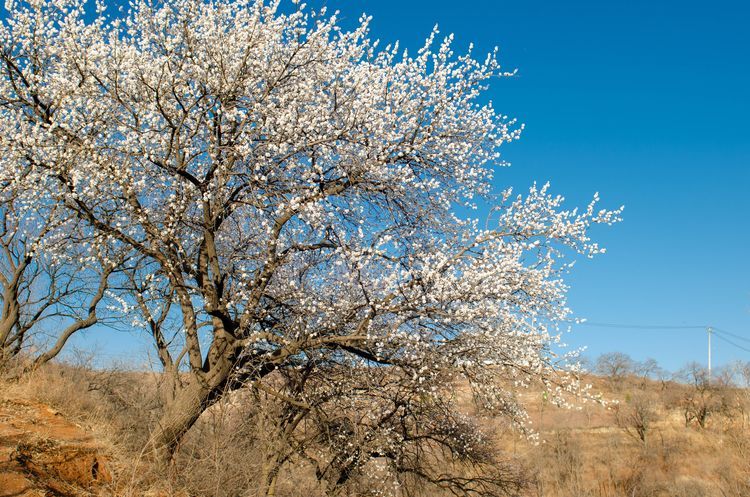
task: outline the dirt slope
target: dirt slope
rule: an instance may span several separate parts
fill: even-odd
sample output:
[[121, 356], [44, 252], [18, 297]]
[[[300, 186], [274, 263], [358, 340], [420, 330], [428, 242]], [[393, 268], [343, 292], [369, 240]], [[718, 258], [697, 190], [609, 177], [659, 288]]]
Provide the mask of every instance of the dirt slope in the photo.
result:
[[107, 468], [107, 458], [101, 454], [99, 448], [91, 436], [77, 426], [67, 421], [55, 410], [40, 403], [21, 400], [7, 400], [0, 400], [0, 497], [75, 497], [92, 495], [101, 486], [111, 481], [111, 476]]

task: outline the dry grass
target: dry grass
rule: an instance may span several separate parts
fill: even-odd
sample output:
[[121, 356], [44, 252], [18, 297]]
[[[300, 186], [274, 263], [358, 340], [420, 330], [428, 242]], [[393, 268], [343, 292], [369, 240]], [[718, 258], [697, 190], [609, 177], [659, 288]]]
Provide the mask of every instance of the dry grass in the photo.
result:
[[[593, 376], [594, 389], [620, 404], [604, 407], [590, 402], [574, 410], [559, 409], [545, 403], [540, 395], [530, 392], [522, 394], [543, 442], [536, 446], [509, 430], [500, 420], [484, 419], [485, 426], [497, 430], [498, 449], [512, 455], [535, 477], [527, 495], [544, 497], [745, 497], [750, 495], [750, 397], [745, 389], [722, 389], [704, 428], [684, 421], [684, 401], [691, 393], [689, 386], [673, 383], [644, 382], [628, 377], [615, 385]], [[94, 433], [112, 459], [113, 483], [109, 493], [122, 497], [169, 496], [253, 497], [262, 470], [263, 450], [274, 441], [264, 439], [265, 431], [250, 402], [241, 402], [235, 397], [213, 407], [202, 417], [181, 446], [173, 466], [166, 475], [151, 467], [141, 452], [161, 409], [158, 375], [128, 371], [96, 371], [84, 364], [72, 365], [50, 365], [17, 382], [0, 384], [0, 397], [42, 401], [62, 412], [66, 417]], [[282, 497], [323, 495], [311, 468], [299, 463], [280, 477], [276, 495]], [[649, 414], [643, 441], [634, 428], [632, 414], [645, 405]], [[350, 495], [369, 495], [369, 481], [352, 486]]]
[[[539, 446], [523, 443], [517, 444], [516, 452], [537, 475], [536, 488], [532, 495], [554, 497], [739, 497], [750, 495], [750, 463], [747, 457], [750, 434], [747, 412], [750, 405], [747, 391], [728, 388], [716, 392], [727, 405], [717, 404], [704, 429], [692, 422], [686, 427], [681, 400], [693, 394], [688, 386], [674, 383], [643, 382], [634, 378], [625, 379], [623, 384], [612, 385], [602, 379], [592, 378], [596, 390], [601, 391], [607, 399], [617, 401], [606, 408], [590, 404], [582, 406], [580, 410], [564, 411], [547, 406], [535, 399], [529, 399], [530, 411], [543, 441]], [[643, 441], [638, 435], [633, 416], [646, 403], [651, 414]]]
[[104, 452], [110, 457], [111, 470], [115, 478], [110, 490], [114, 496], [142, 496], [150, 485], [147, 480], [155, 478], [148, 471], [139, 452], [147, 439], [158, 406], [154, 398], [153, 375], [122, 371], [96, 371], [86, 365], [50, 364], [15, 381], [5, 381], [0, 386], [0, 398], [23, 399], [42, 402], [51, 406], [62, 413], [66, 418], [93, 434]]

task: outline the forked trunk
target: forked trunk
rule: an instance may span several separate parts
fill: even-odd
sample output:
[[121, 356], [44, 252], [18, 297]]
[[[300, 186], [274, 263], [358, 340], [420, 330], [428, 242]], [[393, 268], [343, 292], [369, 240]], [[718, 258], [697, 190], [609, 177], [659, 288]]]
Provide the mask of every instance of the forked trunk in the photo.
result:
[[[195, 423], [203, 412], [213, 403], [220, 399], [222, 393], [227, 386], [227, 381], [232, 372], [234, 362], [231, 355], [226, 353], [227, 347], [225, 340], [217, 340], [209, 353], [211, 364], [210, 372], [193, 371], [190, 375], [190, 379], [183, 384], [177, 385], [172, 398], [166, 400], [164, 412], [158, 422], [146, 448], [147, 455], [154, 458], [155, 462], [165, 465], [170, 463], [173, 455], [181, 440]], [[218, 349], [217, 343], [221, 344], [224, 348]]]
[[165, 409], [150, 438], [146, 450], [146, 455], [159, 464], [165, 466], [169, 464], [178, 445], [184, 436], [195, 423], [205, 409], [211, 392], [210, 387], [204, 383], [195, 380], [176, 391], [173, 399], [166, 404]]

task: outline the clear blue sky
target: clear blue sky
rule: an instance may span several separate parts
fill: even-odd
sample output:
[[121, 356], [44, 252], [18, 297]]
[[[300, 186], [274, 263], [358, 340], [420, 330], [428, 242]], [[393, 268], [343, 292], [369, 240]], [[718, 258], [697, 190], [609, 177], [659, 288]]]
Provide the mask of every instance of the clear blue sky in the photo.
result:
[[[743, 1], [677, 2], [630, 0], [542, 1], [328, 0], [328, 7], [341, 10], [346, 23], [353, 23], [363, 11], [374, 16], [372, 36], [416, 50], [435, 24], [439, 24], [442, 34], [455, 33], [458, 52], [474, 41], [478, 55], [499, 46], [504, 69], [519, 69], [517, 78], [494, 81], [489, 95], [500, 112], [516, 117], [527, 125], [522, 140], [505, 148], [503, 157], [514, 165], [497, 173], [497, 187], [525, 188], [534, 181], [551, 181], [555, 191], [565, 194], [572, 203], [584, 204], [596, 190], [610, 207], [626, 204], [625, 222], [598, 235], [609, 251], [605, 256], [579, 264], [571, 278], [570, 303], [578, 315], [594, 322], [676, 325], [710, 324], [750, 339], [750, 195], [750, 29], [750, 6]], [[701, 330], [647, 331], [578, 326], [566, 339], [573, 346], [588, 346], [589, 356], [612, 350], [624, 351], [637, 359], [652, 357], [673, 371], [689, 360], [706, 361], [706, 336]], [[750, 354], [715, 339], [714, 362], [719, 365], [735, 359], [750, 360]], [[118, 355], [133, 344], [118, 339], [99, 341], [105, 350]]]

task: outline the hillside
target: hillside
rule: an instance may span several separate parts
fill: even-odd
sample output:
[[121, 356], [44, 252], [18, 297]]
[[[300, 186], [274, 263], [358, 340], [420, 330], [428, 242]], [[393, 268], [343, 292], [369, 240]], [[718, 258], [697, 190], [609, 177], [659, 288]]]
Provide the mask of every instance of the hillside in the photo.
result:
[[86, 495], [111, 482], [111, 476], [107, 468], [108, 461], [100, 452], [100, 448], [95, 439], [80, 427], [64, 419], [59, 412], [43, 404], [26, 400], [6, 398], [0, 401], [0, 497], [24, 496], [31, 497], [53, 496], [74, 497]]
[[693, 386], [669, 382], [658, 382], [629, 378], [616, 382], [590, 377], [595, 389], [613, 402], [606, 408], [590, 403], [581, 405], [579, 410], [563, 410], [545, 404], [540, 395], [528, 395], [527, 402], [532, 418], [540, 433], [542, 441], [537, 447], [524, 442], [508, 443], [513, 434], [505, 433], [503, 447], [522, 458], [536, 476], [533, 495], [556, 497], [581, 496], [611, 497], [622, 496], [682, 496], [687, 497], [750, 496], [750, 432], [748, 428], [748, 391], [724, 387], [700, 391]]
[[[159, 377], [136, 373], [105, 372], [62, 366], [52, 366], [19, 383], [4, 383], [0, 389], [0, 497], [20, 496], [139, 495], [228, 497], [255, 495], [242, 490], [262, 469], [258, 457], [261, 440], [256, 420], [245, 416], [238, 402], [217, 405], [206, 413], [183, 446], [173, 467], [165, 474], [149, 466], [140, 452], [157, 404], [153, 388]], [[484, 430], [493, 434], [497, 451], [512, 464], [520, 466], [527, 484], [522, 495], [556, 497], [674, 497], [750, 496], [750, 428], [748, 416], [750, 396], [746, 390], [718, 385], [703, 390], [696, 386], [628, 377], [616, 380], [590, 376], [593, 392], [600, 392], [609, 404], [605, 405], [589, 401], [567, 410], [550, 405], [540, 391], [533, 389], [519, 394], [527, 407], [540, 443], [521, 436], [502, 421], [477, 412]], [[322, 495], [309, 468], [299, 467], [294, 481], [280, 474], [276, 496]], [[366, 480], [343, 495], [375, 495]], [[469, 409], [469, 391], [457, 387], [456, 398]]]

